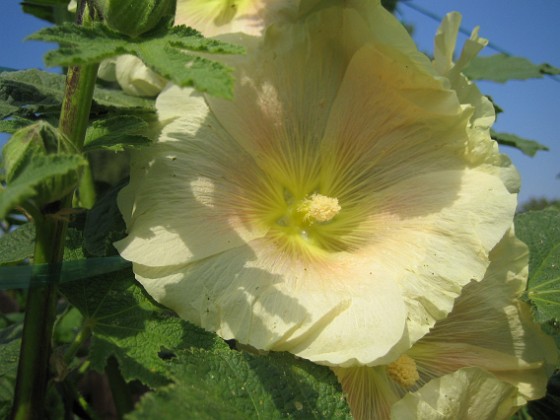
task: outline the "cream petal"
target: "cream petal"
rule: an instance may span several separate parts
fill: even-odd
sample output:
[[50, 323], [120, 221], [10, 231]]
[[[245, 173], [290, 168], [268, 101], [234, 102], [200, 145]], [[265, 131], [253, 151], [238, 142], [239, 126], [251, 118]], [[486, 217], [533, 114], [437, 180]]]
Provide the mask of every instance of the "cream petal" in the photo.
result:
[[115, 76], [117, 81], [123, 90], [127, 93], [134, 96], [150, 97], [157, 96], [167, 83], [165, 79], [150, 69], [138, 58], [132, 55], [123, 55], [116, 58]]
[[474, 368], [467, 368], [431, 381], [416, 392], [407, 395], [392, 407], [391, 418], [397, 419], [464, 420], [494, 420], [507, 419], [518, 409], [516, 388], [497, 379], [484, 371]]
[[462, 367], [473, 366], [483, 368], [491, 372], [498, 378], [519, 388], [521, 395], [528, 399], [534, 399], [543, 396], [546, 390], [547, 379], [557, 361], [557, 352], [552, 338], [543, 333], [532, 320], [528, 306], [517, 299], [525, 289], [527, 274], [528, 253], [527, 247], [515, 237], [511, 229], [490, 255], [491, 262], [484, 279], [478, 283], [472, 283], [465, 287], [452, 312], [446, 319], [441, 321], [407, 353], [416, 360], [419, 368], [431, 377], [452, 372]]
[[[374, 204], [379, 203], [364, 231], [370, 233], [373, 238], [365, 253], [382, 263], [401, 286], [410, 311], [408, 326], [411, 344], [421, 338], [436, 321], [445, 317], [451, 310], [463, 287], [472, 279], [482, 280], [488, 264], [487, 255], [497, 240], [509, 227], [515, 206], [515, 197], [510, 194], [498, 178], [475, 170], [441, 171], [410, 178], [371, 196]], [[485, 208], [480, 206], [481, 201], [485, 203]]]
[[[245, 61], [238, 64], [237, 81], [234, 95], [236, 100], [232, 102], [216, 98], [207, 98], [212, 110], [225, 128], [249, 152], [255, 155], [273, 155], [278, 161], [286, 160], [294, 154], [313, 161], [317, 159], [318, 148], [329, 113], [330, 106], [337, 93], [349, 59], [360, 46], [367, 31], [364, 20], [353, 10], [339, 7], [328, 7], [318, 12], [310, 14], [304, 21], [279, 23], [268, 28], [263, 44], [259, 50], [247, 55]], [[306, 69], [303, 71], [286, 71], [286, 69]], [[322, 28], [331, 28], [327, 32]]]
[[[232, 338], [259, 349], [287, 351], [318, 363], [341, 366], [372, 363], [383, 359], [403, 334], [406, 312], [398, 286], [382, 276], [374, 278], [370, 262], [348, 256], [324, 264], [306, 263], [279, 259], [272, 245], [262, 239], [182, 267], [151, 268], [135, 264], [137, 278], [151, 295], [162, 304], [175, 310], [181, 317], [218, 334], [227, 340]], [[363, 281], [369, 277], [375, 281]]]
[[403, 396], [403, 391], [392, 382], [387, 375], [384, 367], [365, 367], [364, 366], [347, 368], [333, 367], [331, 368], [336, 375], [351, 410], [353, 418], [357, 420], [383, 420], [390, 418], [391, 406], [394, 404]]
[[[128, 236], [115, 244], [123, 257], [140, 264], [158, 267], [181, 264], [208, 257], [239, 246], [254, 238], [263, 236], [265, 232], [257, 227], [247, 225], [241, 218], [239, 208], [235, 208], [235, 202], [242, 206], [243, 192], [240, 183], [252, 184], [260, 173], [254, 162], [229, 137], [210, 114], [202, 96], [189, 89], [171, 87], [158, 98], [158, 107], [161, 111], [160, 118], [172, 121], [163, 128], [159, 141], [148, 150], [138, 153], [133, 160], [131, 183], [120, 193], [119, 202], [121, 210], [126, 216]], [[174, 104], [173, 113], [170, 104]]]

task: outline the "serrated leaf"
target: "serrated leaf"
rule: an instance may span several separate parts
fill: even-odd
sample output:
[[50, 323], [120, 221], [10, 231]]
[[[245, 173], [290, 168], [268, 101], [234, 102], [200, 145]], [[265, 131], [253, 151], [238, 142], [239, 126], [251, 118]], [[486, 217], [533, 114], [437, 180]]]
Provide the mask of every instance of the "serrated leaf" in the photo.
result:
[[27, 223], [9, 233], [0, 236], [0, 265], [11, 264], [17, 263], [33, 256], [34, 252], [35, 234], [35, 225], [32, 223]]
[[[65, 83], [65, 76], [34, 69], [0, 73], [0, 119], [13, 115], [17, 115], [24, 118], [33, 118], [35, 113], [44, 113], [51, 115], [58, 116], [62, 102]], [[106, 113], [107, 110], [154, 112], [155, 108], [154, 101], [150, 99], [136, 97], [126, 94], [120, 90], [109, 89], [99, 86], [95, 87], [91, 114]]]
[[79, 155], [59, 155], [34, 156], [19, 176], [4, 189], [0, 191], [0, 219], [4, 218], [10, 209], [22, 204], [29, 199], [35, 199], [37, 207], [59, 199], [73, 190], [77, 184], [79, 178], [78, 173], [80, 169], [87, 165], [87, 161]]
[[495, 140], [500, 144], [516, 148], [526, 155], [533, 157], [538, 150], [546, 151], [550, 149], [536, 141], [522, 138], [516, 135], [511, 134], [507, 133], [499, 133], [491, 130], [491, 137]]
[[178, 349], [191, 347], [206, 348], [222, 347], [227, 346], [216, 337], [192, 326], [158, 307], [135, 281], [132, 271], [128, 269], [114, 273], [109, 276], [101, 276], [84, 281], [63, 284], [60, 289], [67, 297], [70, 302], [78, 308], [93, 331], [93, 337], [90, 354], [91, 367], [102, 372], [109, 357], [113, 356], [118, 360], [122, 375], [128, 381], [136, 379], [149, 386], [154, 387], [168, 383], [166, 363], [160, 355], [161, 350], [175, 351]]
[[197, 349], [178, 353], [177, 358], [171, 361], [170, 372], [175, 383], [143, 398], [134, 413], [130, 414], [127, 418], [132, 419], [152, 418], [171, 419], [179, 412], [189, 413], [195, 419], [214, 419], [218, 418], [239, 419], [253, 418], [272, 419], [294, 418], [311, 419], [335, 419], [351, 418], [350, 414], [335, 376], [328, 368], [285, 354], [276, 353], [268, 356], [258, 356], [225, 349], [209, 351]]
[[535, 319], [540, 323], [549, 323], [556, 324], [560, 323], [560, 212], [556, 209], [548, 209], [540, 211], [531, 211], [517, 215], [515, 219], [516, 235], [528, 245], [530, 252], [529, 268], [528, 297], [535, 307]]
[[56, 128], [44, 121], [39, 121], [31, 125], [18, 130], [9, 140], [2, 150], [3, 163], [5, 171], [5, 178], [8, 183], [17, 178], [35, 156], [56, 152], [58, 146], [59, 134]]
[[137, 55], [148, 67], [181, 86], [195, 86], [198, 90], [219, 96], [232, 97], [232, 85], [231, 70], [223, 65], [203, 57], [185, 53], [185, 50], [203, 53], [237, 54], [244, 52], [241, 48], [215, 40], [203, 38], [198, 32], [184, 26], [179, 26], [153, 31], [136, 38], [130, 38], [112, 30], [100, 23], [89, 27], [66, 24], [52, 28], [46, 28], [28, 38], [61, 43], [60, 49], [47, 54], [45, 59], [48, 66], [64, 65], [81, 65], [97, 63], [111, 57], [126, 54]]
[[472, 80], [488, 80], [502, 83], [511, 80], [524, 80], [534, 78], [542, 78], [544, 74], [558, 74], [560, 70], [547, 64], [537, 65], [525, 58], [519, 57], [514, 57], [503, 54], [498, 54], [490, 56], [474, 58], [470, 63], [463, 71], [466, 76]]
[[86, 132], [85, 140], [83, 150], [85, 152], [104, 149], [104, 150], [123, 151], [127, 149], [145, 146], [151, 143], [151, 140], [143, 134], [147, 131], [148, 125], [144, 120], [138, 117], [130, 115], [122, 115], [124, 116], [111, 117], [93, 122]]
[[4, 72], [0, 73], [0, 104], [4, 104], [0, 109], [4, 108], [0, 116], [2, 118], [16, 114], [23, 117], [28, 117], [37, 112], [45, 113], [58, 113], [62, 102], [65, 78], [61, 75], [49, 73], [38, 70], [23, 70], [25, 71]]

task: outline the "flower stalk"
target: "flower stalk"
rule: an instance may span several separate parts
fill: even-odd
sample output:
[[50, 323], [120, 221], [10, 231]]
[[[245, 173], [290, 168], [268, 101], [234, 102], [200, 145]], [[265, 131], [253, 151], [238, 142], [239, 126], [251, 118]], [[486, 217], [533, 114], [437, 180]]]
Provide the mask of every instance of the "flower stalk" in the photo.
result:
[[[55, 215], [60, 211], [71, 207], [73, 193], [58, 201], [50, 204], [43, 210], [42, 215], [35, 220], [37, 232], [34, 259], [35, 264], [48, 264], [49, 268], [47, 274], [38, 271], [33, 274], [27, 300], [27, 304], [12, 414], [12, 418], [19, 420], [42, 418], [49, 368], [49, 361], [51, 350], [51, 339], [56, 313], [57, 285], [60, 276], [61, 264], [63, 258], [65, 237], [68, 224], [68, 219]], [[68, 69], [59, 125], [60, 133], [67, 137], [77, 152], [82, 149], [90, 112], [97, 71], [97, 65], [73, 67]], [[93, 193], [93, 184], [89, 183], [89, 190], [84, 193], [91, 197]]]

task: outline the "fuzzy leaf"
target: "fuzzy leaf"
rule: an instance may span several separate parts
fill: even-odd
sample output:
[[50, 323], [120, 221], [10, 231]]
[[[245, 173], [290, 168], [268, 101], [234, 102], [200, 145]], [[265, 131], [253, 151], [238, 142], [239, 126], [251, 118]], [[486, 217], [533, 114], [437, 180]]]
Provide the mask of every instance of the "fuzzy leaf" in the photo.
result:
[[9, 418], [10, 411], [13, 401], [13, 395], [17, 371], [17, 367], [21, 342], [20, 338], [21, 334], [21, 325], [16, 324], [1, 330], [0, 331], [0, 418]]
[[[7, 120], [0, 120], [0, 132], [12, 134], [25, 127], [34, 123], [34, 121], [32, 120], [19, 117], [14, 117], [13, 119]], [[15, 107], [17, 111], [20, 108]], [[1, 109], [0, 112], [1, 114]]]
[[19, 263], [27, 258], [32, 257], [34, 253], [35, 233], [35, 225], [32, 223], [27, 223], [9, 233], [0, 236], [0, 265]]
[[[62, 102], [66, 76], [33, 69], [26, 71], [0, 72], [0, 119], [13, 115], [24, 117], [33, 118], [35, 113], [43, 113], [58, 116]], [[117, 109], [121, 111], [131, 110], [152, 112], [155, 108], [153, 100], [131, 96], [126, 94], [120, 90], [108, 89], [96, 85], [93, 98], [92, 113], [95, 114]]]
[[17, 114], [23, 117], [28, 117], [37, 112], [46, 113], [58, 113], [62, 102], [65, 77], [61, 75], [49, 73], [38, 70], [23, 70], [25, 71], [4, 72], [0, 73], [0, 112], [0, 118], [4, 118], [8, 116]]
[[116, 32], [101, 24], [96, 24], [90, 27], [67, 24], [61, 26], [44, 29], [28, 38], [61, 43], [61, 48], [47, 54], [45, 59], [48, 66], [82, 65], [96, 63], [108, 58], [125, 54], [137, 55], [150, 68], [180, 86], [193, 86], [201, 91], [224, 97], [232, 97], [232, 85], [231, 70], [223, 65], [199, 56], [185, 53], [185, 50], [204, 53], [236, 54], [243, 52], [241, 48], [215, 40], [203, 38], [198, 32], [184, 26], [178, 26], [156, 30], [132, 39]]
[[143, 398], [136, 411], [127, 418], [132, 419], [154, 418], [171, 419], [179, 412], [188, 413], [194, 418], [208, 420], [217, 418], [240, 419], [252, 418], [273, 419], [291, 418], [314, 419], [338, 419], [351, 418], [336, 378], [328, 368], [285, 354], [278, 353], [267, 356], [257, 356], [228, 349], [209, 351], [195, 349], [178, 353], [177, 358], [172, 361], [170, 371], [175, 383]]
[[117, 151], [123, 151], [130, 148], [136, 148], [150, 144], [151, 140], [143, 134], [147, 131], [148, 125], [144, 120], [138, 117], [129, 115], [112, 117], [96, 121], [88, 128], [86, 133], [83, 151], [87, 152], [101, 149]]
[[61, 291], [66, 295], [70, 302], [78, 308], [92, 329], [93, 335], [90, 357], [91, 367], [102, 372], [110, 356], [117, 358], [123, 377], [128, 381], [136, 379], [149, 386], [154, 387], [168, 383], [166, 362], [159, 352], [192, 347], [209, 348], [226, 346], [221, 340], [192, 326], [158, 307], [135, 281], [133, 273], [128, 269], [105, 276], [101, 276], [84, 281], [61, 284]]
[[463, 71], [466, 76], [472, 80], [488, 80], [502, 83], [511, 80], [524, 80], [534, 78], [542, 78], [544, 74], [558, 74], [560, 70], [547, 64], [537, 65], [526, 59], [521, 57], [514, 57], [503, 54], [497, 54], [491, 56], [481, 57], [477, 57], [471, 61], [469, 65]]
[[87, 161], [79, 155], [35, 155], [19, 176], [4, 189], [0, 193], [0, 219], [4, 218], [10, 209], [22, 204], [29, 199], [33, 199], [39, 207], [50, 202], [58, 200], [73, 190], [78, 182], [78, 173], [80, 169], [87, 165]]
[[560, 325], [560, 211], [554, 208], [538, 211], [532, 211], [520, 214], [515, 219], [516, 235], [529, 246], [530, 252], [529, 268], [528, 297], [535, 307], [535, 318], [540, 323], [546, 323], [553, 327]]
[[507, 133], [499, 133], [491, 130], [491, 137], [495, 140], [500, 144], [516, 148], [526, 155], [533, 157], [539, 150], [545, 151], [549, 151], [549, 148], [537, 142], [537, 141], [525, 139], [515, 135]]

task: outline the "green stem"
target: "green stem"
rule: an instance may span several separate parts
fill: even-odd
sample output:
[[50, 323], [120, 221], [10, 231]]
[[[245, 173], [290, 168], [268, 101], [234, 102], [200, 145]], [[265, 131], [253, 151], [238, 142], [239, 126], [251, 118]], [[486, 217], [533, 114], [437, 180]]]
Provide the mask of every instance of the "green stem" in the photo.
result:
[[[37, 419], [43, 417], [43, 405], [48, 375], [52, 331], [56, 313], [56, 280], [59, 276], [60, 264], [50, 264], [47, 276], [47, 284], [42, 284], [46, 275], [42, 273], [34, 273], [31, 280], [36, 286], [30, 287], [27, 298], [26, 309], [15, 392], [13, 410], [13, 417], [18, 420], [23, 419]], [[37, 223], [37, 234], [35, 250], [35, 263], [43, 263], [60, 261], [63, 253], [62, 239], [66, 229], [66, 223], [53, 219], [46, 218], [42, 223]]]
[[82, 346], [85, 341], [91, 336], [92, 331], [90, 325], [83, 325], [80, 331], [75, 337], [73, 341], [66, 351], [64, 355], [64, 361], [67, 366], [71, 363], [77, 353]]
[[[17, 420], [43, 418], [43, 413], [51, 346], [52, 331], [56, 312], [57, 284], [60, 274], [60, 264], [63, 257], [65, 237], [68, 221], [54, 214], [71, 206], [72, 195], [69, 195], [60, 201], [49, 205], [45, 217], [37, 218], [36, 223], [37, 234], [34, 259], [35, 264], [49, 264], [48, 282], [29, 289], [17, 378], [12, 413], [12, 417]], [[59, 130], [73, 143], [77, 150], [81, 150], [88, 122], [97, 70], [97, 66], [86, 66], [82, 67], [71, 67], [68, 71], [65, 92], [60, 117]], [[44, 281], [44, 275], [33, 275], [31, 285]]]
[[105, 372], [106, 372], [117, 413], [117, 417], [121, 419], [128, 413], [134, 409], [134, 405], [131, 392], [126, 382], [120, 372], [117, 360], [113, 357], [110, 357], [107, 362]]

